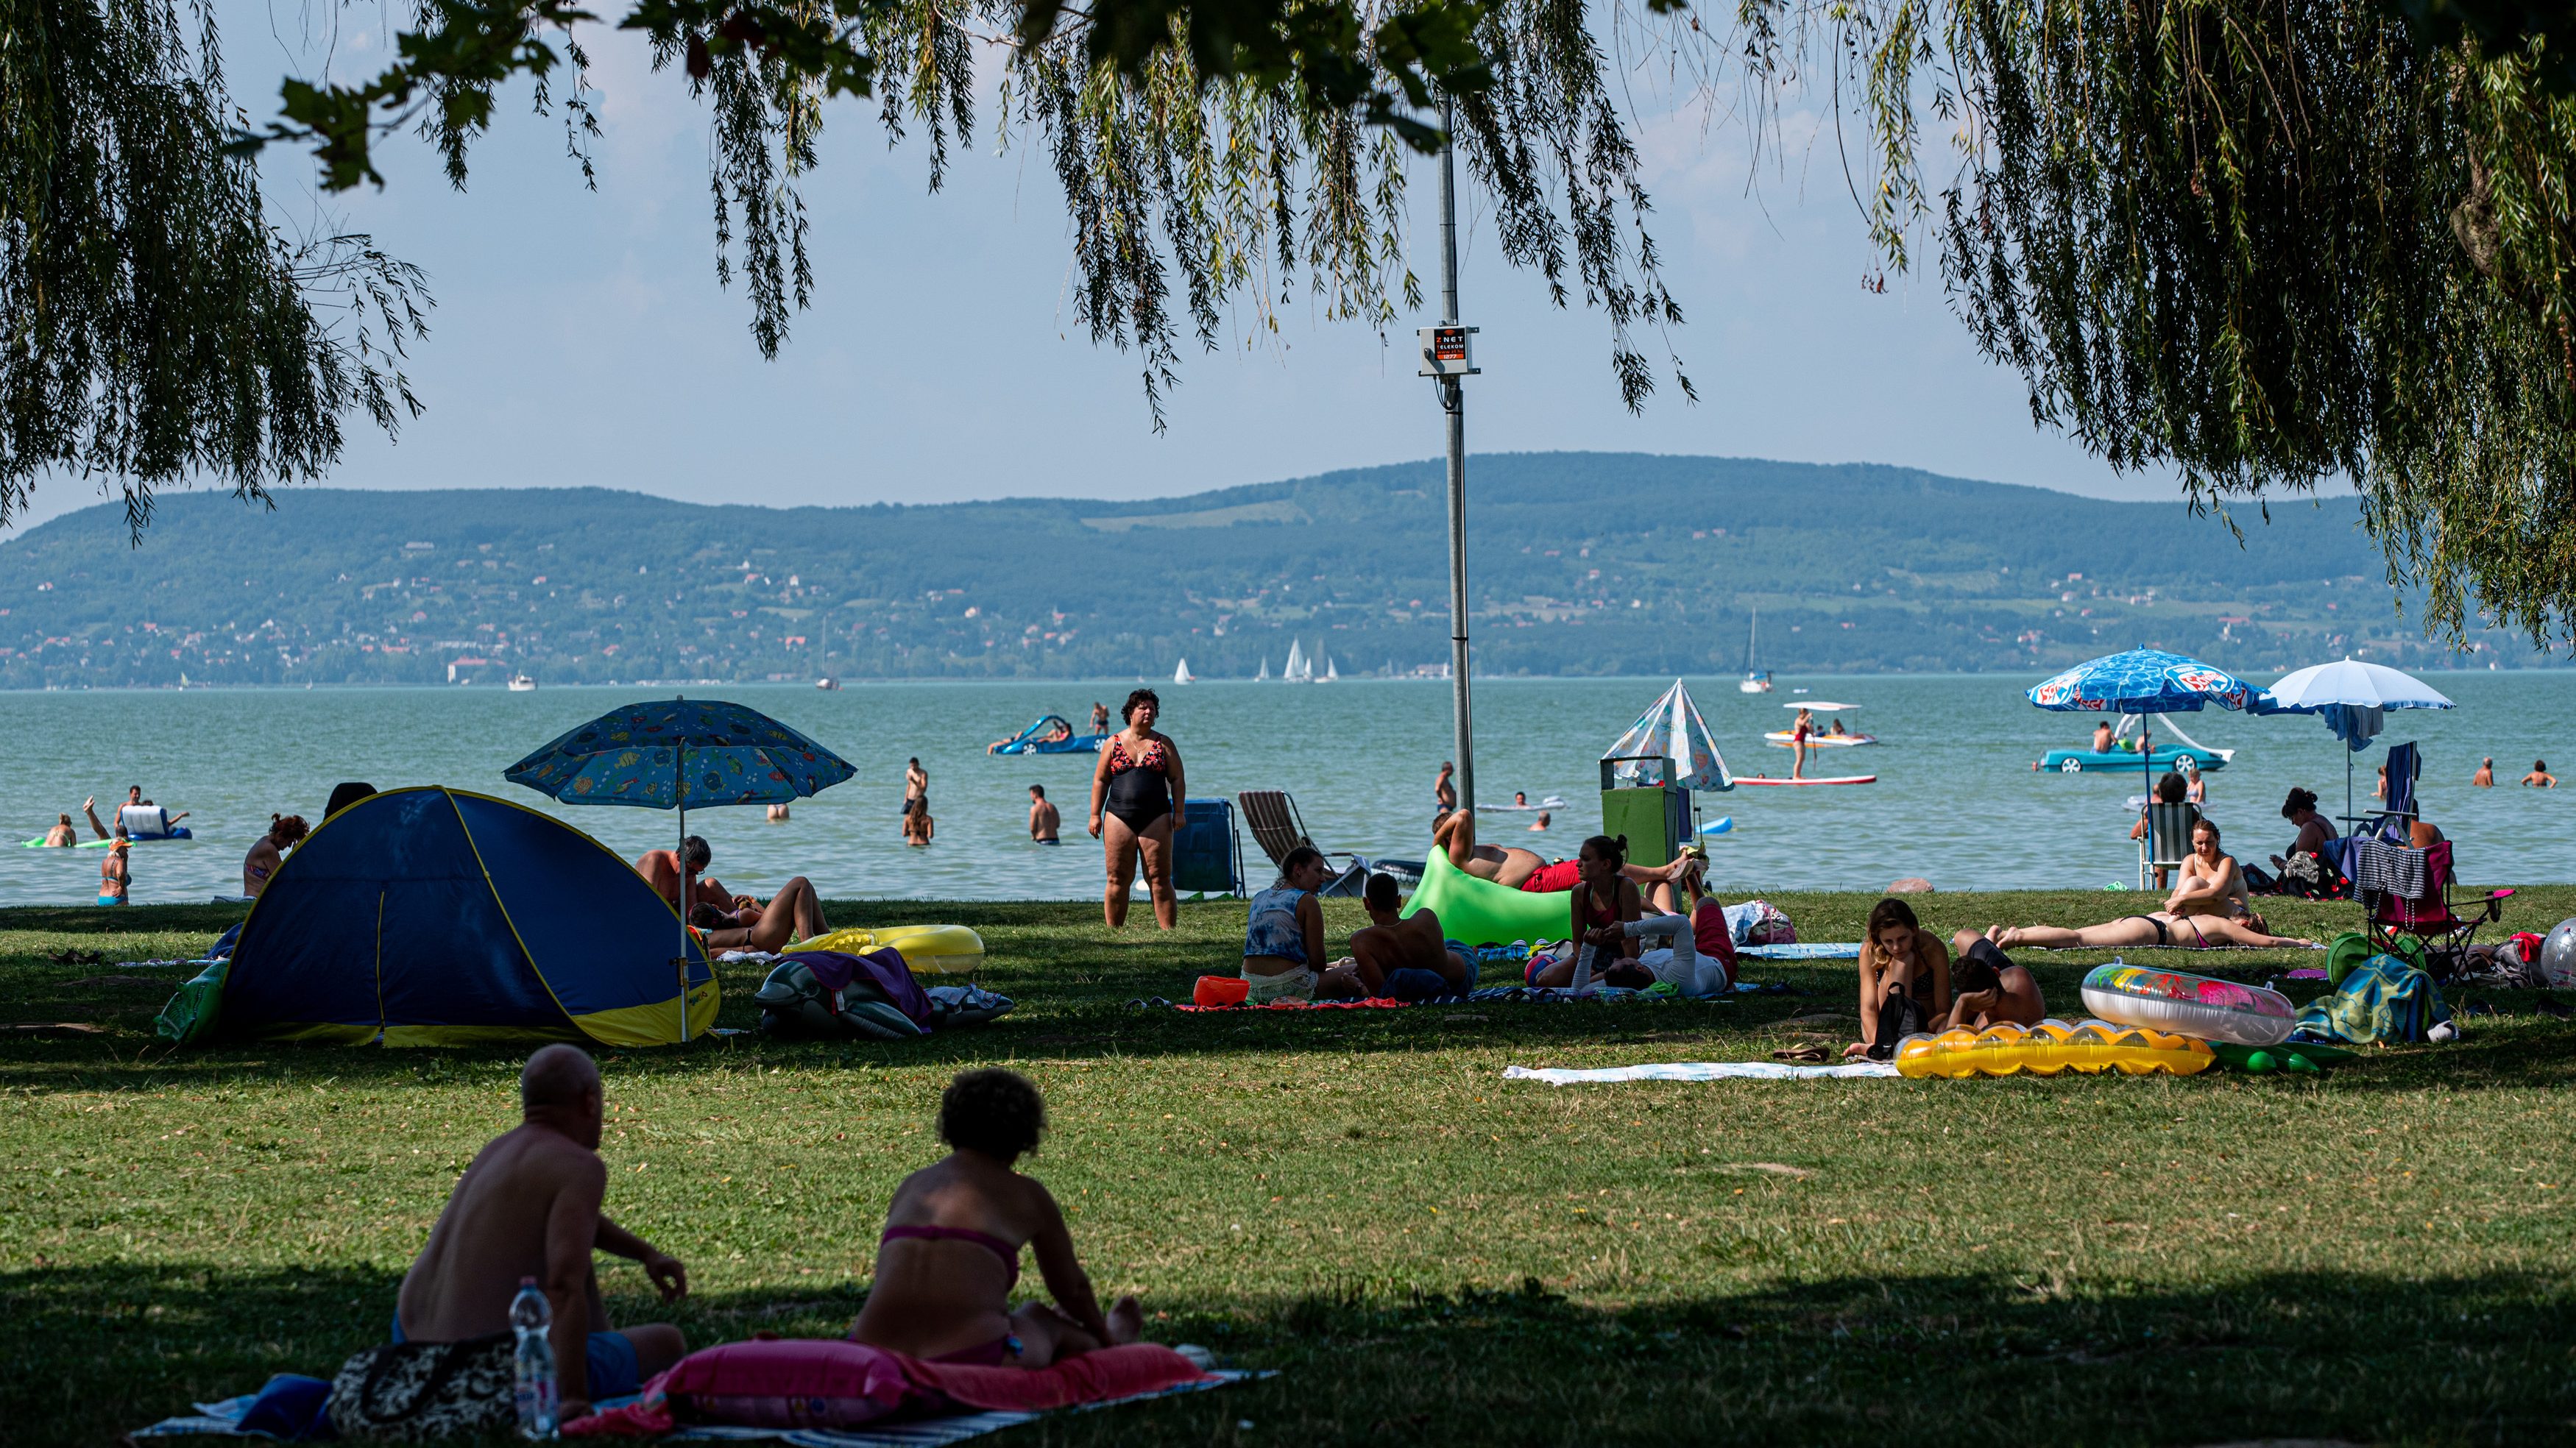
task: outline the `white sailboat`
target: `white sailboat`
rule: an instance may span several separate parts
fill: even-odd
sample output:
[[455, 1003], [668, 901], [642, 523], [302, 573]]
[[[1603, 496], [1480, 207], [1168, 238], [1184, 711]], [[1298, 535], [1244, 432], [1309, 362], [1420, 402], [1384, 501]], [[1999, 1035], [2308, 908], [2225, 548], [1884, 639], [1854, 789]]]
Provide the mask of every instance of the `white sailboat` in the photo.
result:
[[1266, 682], [1272, 678], [1268, 668], [1265, 654], [1261, 661], [1258, 673], [1256, 675], [1255, 682]]
[[1319, 682], [1325, 682], [1337, 681], [1339, 677], [1337, 669], [1332, 659], [1327, 654], [1326, 659], [1326, 670]]
[[1194, 677], [1189, 672], [1185, 656], [1179, 662], [1172, 680], [1177, 685], [1186, 685], [1194, 682]]
[[1313, 678], [1312, 664], [1303, 651], [1300, 643], [1292, 638], [1291, 648], [1283, 668], [1282, 679], [1287, 682], [1311, 682]]
[[1774, 691], [1770, 672], [1754, 669], [1755, 646], [1758, 635], [1758, 608], [1753, 611], [1748, 633], [1746, 673], [1739, 683], [1739, 692], [1746, 694], [1766, 694]]

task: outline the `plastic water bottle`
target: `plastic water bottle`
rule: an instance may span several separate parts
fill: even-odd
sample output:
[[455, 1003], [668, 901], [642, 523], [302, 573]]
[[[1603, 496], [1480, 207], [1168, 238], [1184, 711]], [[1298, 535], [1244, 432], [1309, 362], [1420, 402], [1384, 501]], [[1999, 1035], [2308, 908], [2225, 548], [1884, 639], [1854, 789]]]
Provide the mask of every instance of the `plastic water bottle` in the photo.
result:
[[521, 1437], [532, 1440], [550, 1439], [556, 1436], [558, 1413], [558, 1379], [549, 1333], [551, 1317], [550, 1305], [533, 1277], [526, 1277], [510, 1308], [509, 1319], [515, 1335], [515, 1405]]

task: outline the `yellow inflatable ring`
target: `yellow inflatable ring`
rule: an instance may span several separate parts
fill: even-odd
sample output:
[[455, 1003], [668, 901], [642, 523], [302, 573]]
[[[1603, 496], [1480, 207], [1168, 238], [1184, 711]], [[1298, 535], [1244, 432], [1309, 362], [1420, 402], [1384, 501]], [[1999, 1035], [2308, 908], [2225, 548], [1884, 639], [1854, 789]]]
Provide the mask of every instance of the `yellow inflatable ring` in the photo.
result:
[[1941, 1034], [1911, 1036], [1899, 1045], [1894, 1061], [1902, 1077], [1963, 1079], [2024, 1074], [2053, 1077], [2061, 1072], [2194, 1075], [2216, 1064], [2208, 1043], [2200, 1039], [2092, 1019], [2074, 1025], [2047, 1019], [2031, 1029], [2005, 1023], [1977, 1033], [1958, 1028]]
[[867, 929], [851, 928], [839, 930], [790, 946], [790, 950], [820, 950], [859, 954], [890, 947], [897, 950], [916, 974], [973, 974], [985, 963], [985, 947], [978, 934], [967, 926], [934, 924]]

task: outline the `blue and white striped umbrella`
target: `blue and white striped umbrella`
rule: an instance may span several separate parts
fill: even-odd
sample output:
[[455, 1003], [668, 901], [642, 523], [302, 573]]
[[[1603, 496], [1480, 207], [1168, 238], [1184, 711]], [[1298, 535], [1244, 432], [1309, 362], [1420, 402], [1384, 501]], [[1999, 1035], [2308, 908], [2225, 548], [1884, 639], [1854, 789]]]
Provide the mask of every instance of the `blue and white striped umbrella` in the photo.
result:
[[2031, 703], [2048, 710], [2137, 714], [2196, 712], [2211, 704], [2239, 711], [2262, 712], [2270, 700], [2263, 691], [2217, 667], [2188, 657], [2157, 649], [2134, 649], [2081, 663], [2028, 690]]
[[1732, 777], [1682, 681], [1678, 681], [1625, 732], [1602, 757], [1604, 761], [1624, 761], [1613, 765], [1613, 777], [1629, 784], [1643, 783], [1647, 776], [1641, 759], [1658, 758], [1669, 760], [1672, 782], [1686, 789], [1726, 791], [1735, 787]]

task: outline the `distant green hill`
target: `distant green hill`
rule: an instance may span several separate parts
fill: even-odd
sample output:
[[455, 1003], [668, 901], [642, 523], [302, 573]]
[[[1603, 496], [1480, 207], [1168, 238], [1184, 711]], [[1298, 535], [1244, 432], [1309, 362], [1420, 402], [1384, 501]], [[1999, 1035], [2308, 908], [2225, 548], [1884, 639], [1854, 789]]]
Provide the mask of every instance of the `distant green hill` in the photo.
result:
[[[1441, 465], [1428, 460], [1133, 504], [1057, 499], [795, 510], [693, 505], [606, 490], [283, 491], [273, 513], [214, 496], [169, 495], [140, 548], [128, 547], [121, 509], [105, 505], [58, 518], [0, 546], [0, 687], [142, 684], [492, 680], [522, 669], [548, 682], [683, 678], [1167, 676], [1181, 657], [1202, 677], [1276, 672], [1293, 638], [1352, 673], [1435, 668], [1447, 654]], [[1729, 672], [1742, 668], [1751, 613], [1760, 610], [1761, 666], [1784, 671], [2029, 669], [2152, 642], [2255, 670], [2353, 652], [2416, 666], [2446, 661], [2402, 620], [2349, 500], [2240, 517], [2245, 539], [2177, 504], [2119, 504], [1895, 468], [1611, 454], [1477, 456], [1470, 465], [1470, 563], [1479, 672], [1548, 674]], [[2526, 651], [2499, 635], [2482, 645], [2522, 661]]]

